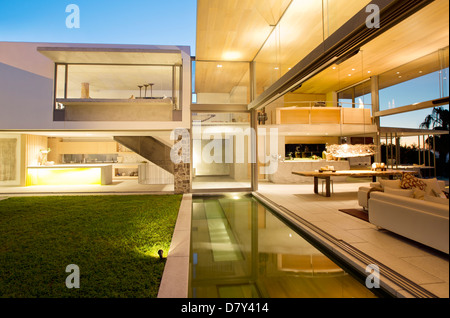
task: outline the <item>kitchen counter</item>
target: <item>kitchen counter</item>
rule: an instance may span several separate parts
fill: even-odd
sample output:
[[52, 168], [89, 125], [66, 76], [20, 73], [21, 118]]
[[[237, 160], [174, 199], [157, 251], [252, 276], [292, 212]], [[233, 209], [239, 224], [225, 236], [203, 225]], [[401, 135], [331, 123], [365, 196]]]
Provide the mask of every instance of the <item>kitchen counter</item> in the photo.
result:
[[91, 184], [103, 185], [112, 184], [112, 164], [108, 164], [69, 164], [47, 165], [32, 165], [28, 166], [27, 178], [26, 182], [27, 186], [38, 185], [93, 185]]
[[[278, 169], [274, 174], [268, 175], [268, 179], [270, 182], [283, 184], [304, 183], [311, 183], [312, 179], [305, 176], [295, 175], [291, 173], [294, 171], [313, 171], [318, 170], [322, 167], [329, 166], [334, 166], [334, 170], [350, 170], [350, 166], [349, 161], [343, 160], [333, 161], [321, 160], [303, 159], [298, 160], [287, 160], [278, 162]], [[336, 177], [332, 180], [341, 181], [345, 181], [346, 177]]]

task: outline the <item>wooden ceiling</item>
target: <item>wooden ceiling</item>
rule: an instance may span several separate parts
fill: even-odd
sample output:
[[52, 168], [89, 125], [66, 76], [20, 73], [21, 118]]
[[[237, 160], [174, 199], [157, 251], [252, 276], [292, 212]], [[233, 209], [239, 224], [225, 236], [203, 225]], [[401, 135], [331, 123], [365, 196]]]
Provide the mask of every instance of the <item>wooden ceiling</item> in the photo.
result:
[[[322, 25], [321, 8], [315, 6], [313, 2], [302, 0], [285, 1], [279, 0], [198, 0], [197, 37], [197, 60], [222, 61], [226, 60], [241, 61], [251, 61], [256, 58], [257, 94], [272, 84], [315, 47], [327, 36], [339, 27], [369, 1], [353, 0], [345, 1], [345, 9], [342, 9], [342, 1], [326, 1], [329, 16]], [[434, 2], [361, 48], [361, 52], [338, 66], [334, 65], [307, 81], [296, 93], [323, 94], [344, 88], [375, 75], [383, 74], [449, 45], [449, 0], [435, 0]], [[216, 78], [217, 63], [209, 63], [210, 70], [200, 68], [196, 76], [196, 88], [203, 91], [216, 92], [223, 91], [225, 87], [231, 87], [234, 80], [236, 84], [243, 78], [235, 74], [234, 79], [226, 80], [227, 84], [223, 85], [226, 74]], [[429, 68], [425, 67], [421, 70], [424, 74], [436, 70], [431, 64]], [[397, 77], [396, 81], [403, 81], [408, 77], [403, 75], [402, 79]], [[277, 29], [272, 26], [279, 21]]]
[[196, 60], [222, 61], [252, 61], [292, 0], [197, 0], [197, 29]]
[[196, 62], [196, 93], [230, 93], [235, 86], [244, 86], [248, 87], [250, 82], [249, 73], [249, 62]]

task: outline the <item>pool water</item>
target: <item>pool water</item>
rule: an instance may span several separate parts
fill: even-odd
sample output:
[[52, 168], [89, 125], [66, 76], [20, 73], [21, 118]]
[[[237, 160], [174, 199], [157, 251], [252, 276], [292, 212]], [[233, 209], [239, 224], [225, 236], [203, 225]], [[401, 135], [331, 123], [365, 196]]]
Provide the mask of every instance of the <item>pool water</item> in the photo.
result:
[[364, 283], [338, 265], [286, 224], [273, 212], [250, 195], [193, 197], [191, 251], [190, 297], [197, 298], [368, 298], [378, 297]]

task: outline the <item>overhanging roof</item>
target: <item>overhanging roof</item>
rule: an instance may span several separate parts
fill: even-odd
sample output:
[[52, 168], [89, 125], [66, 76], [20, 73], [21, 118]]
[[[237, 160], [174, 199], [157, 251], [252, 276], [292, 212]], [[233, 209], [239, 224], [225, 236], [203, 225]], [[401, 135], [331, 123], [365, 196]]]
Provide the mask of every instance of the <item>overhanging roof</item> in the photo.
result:
[[427, 135], [442, 135], [449, 134], [449, 131], [445, 130], [441, 130], [421, 129], [408, 128], [388, 127], [380, 127], [380, 136], [382, 136], [388, 134], [388, 135], [392, 133], [394, 136], [403, 137]]
[[44, 55], [56, 63], [83, 64], [117, 64], [140, 65], [181, 65], [182, 61], [181, 50], [156, 49], [104, 48], [63, 47], [38, 47], [37, 50]]

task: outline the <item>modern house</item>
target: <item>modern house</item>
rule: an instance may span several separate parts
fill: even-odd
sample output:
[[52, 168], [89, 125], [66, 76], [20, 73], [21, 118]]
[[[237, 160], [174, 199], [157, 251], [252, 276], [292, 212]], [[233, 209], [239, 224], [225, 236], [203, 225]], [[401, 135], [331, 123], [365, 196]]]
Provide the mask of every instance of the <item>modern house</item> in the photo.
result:
[[[300, 173], [322, 170], [367, 171], [376, 163], [398, 170], [413, 170], [425, 176], [439, 176], [436, 162], [447, 154], [436, 146], [437, 136], [449, 134], [447, 129], [424, 129], [421, 123], [437, 106], [449, 111], [449, 2], [445, 0], [350, 0], [346, 1], [258, 0], [198, 0], [196, 55], [192, 57], [190, 46], [0, 42], [0, 192], [40, 191], [49, 186], [81, 186], [92, 185], [112, 189], [121, 183], [144, 192], [194, 193], [235, 192], [257, 192], [260, 184], [283, 185], [313, 184], [313, 178]], [[406, 142], [415, 144], [414, 162], [407, 162], [399, 148]], [[317, 196], [312, 194], [313, 199], [303, 204], [309, 209], [315, 208]], [[320, 196], [318, 207], [329, 202]], [[346, 182], [345, 176], [332, 179]], [[446, 232], [448, 238], [448, 207]]]
[[[402, 126], [393, 127], [382, 125], [385, 118], [401, 118], [405, 114], [448, 104], [448, 3], [444, 1], [349, 1], [343, 6], [337, 2], [323, 2], [283, 1], [260, 2], [248, 1], [200, 1], [198, 5], [196, 58], [191, 58], [189, 47], [36, 43], [0, 43], [2, 156], [1, 185], [27, 186], [64, 181], [83, 182], [72, 176], [98, 165], [87, 183], [110, 183], [113, 178], [133, 177], [141, 183], [175, 184], [175, 192], [220, 189], [257, 189], [259, 180], [286, 183], [306, 181], [301, 177], [292, 175], [292, 171], [318, 169], [325, 164], [342, 169], [366, 167], [374, 161], [381, 162], [381, 142], [398, 146], [400, 137], [414, 135], [425, 146], [425, 137], [436, 133]], [[170, 157], [170, 150], [174, 143], [170, 138], [171, 131], [178, 128], [190, 131], [190, 160], [184, 160], [184, 169], [174, 169]], [[327, 149], [344, 144], [358, 145], [364, 153], [370, 144], [375, 146], [375, 156], [331, 156], [326, 163], [316, 160], [326, 156]], [[396, 95], [412, 95], [408, 90], [423, 79], [433, 89], [402, 104], [393, 105]], [[254, 132], [255, 142], [249, 142], [249, 128]], [[61, 171], [70, 164], [70, 178]], [[399, 158], [384, 158], [393, 165]], [[276, 160], [276, 169], [266, 169]], [[195, 80], [191, 81], [191, 70], [195, 70]]]

